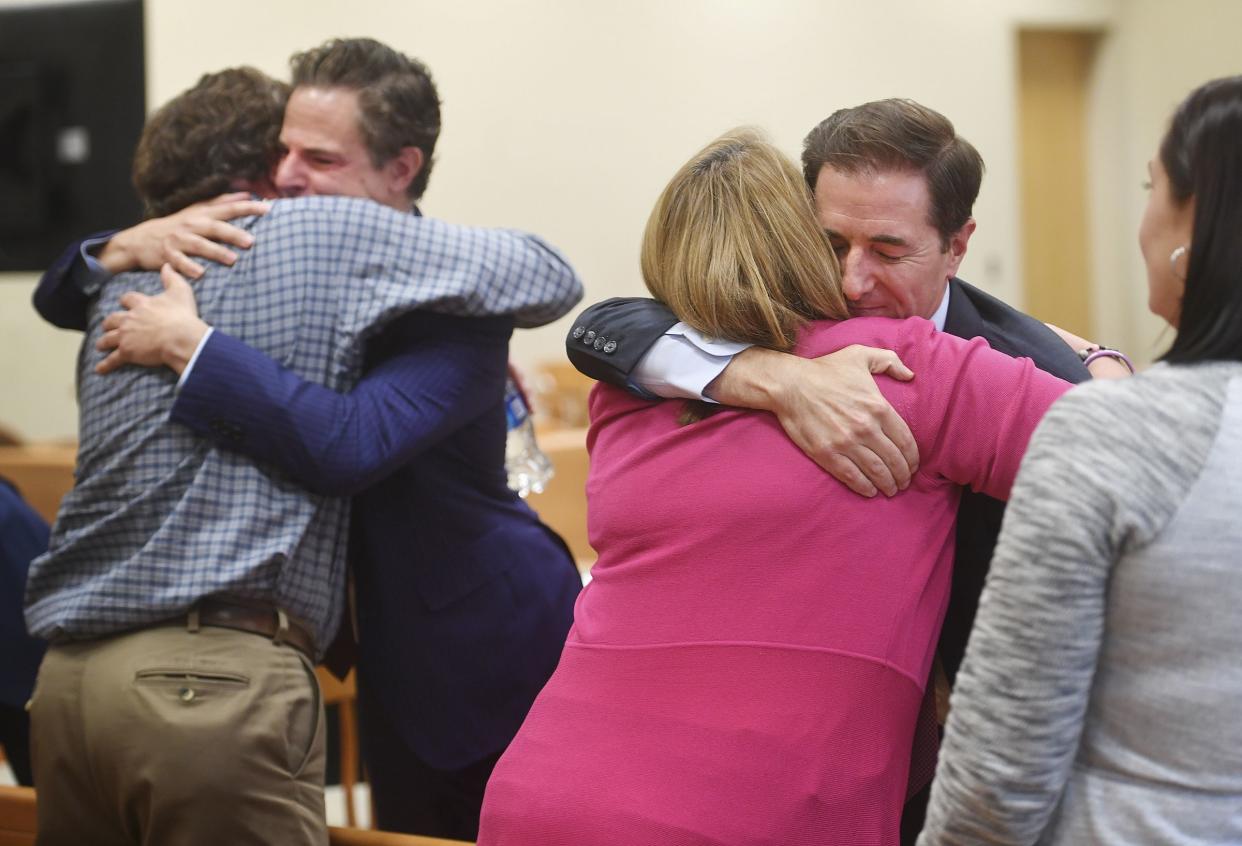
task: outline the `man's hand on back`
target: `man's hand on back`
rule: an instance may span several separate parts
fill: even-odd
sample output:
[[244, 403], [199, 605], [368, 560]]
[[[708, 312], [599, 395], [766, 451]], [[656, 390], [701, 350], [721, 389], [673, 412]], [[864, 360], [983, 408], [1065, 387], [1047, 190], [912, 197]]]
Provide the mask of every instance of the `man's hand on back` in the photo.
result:
[[237, 256], [229, 247], [248, 248], [253, 245], [253, 237], [247, 232], [227, 222], [234, 218], [267, 213], [269, 203], [253, 200], [248, 192], [223, 194], [213, 199], [194, 204], [166, 217], [150, 219], [118, 233], [109, 240], [96, 258], [111, 273], [135, 270], [155, 270], [167, 263], [186, 276], [196, 279], [204, 273], [204, 267], [190, 257], [197, 257], [232, 266]]
[[710, 396], [724, 404], [768, 410], [776, 415], [790, 439], [822, 468], [857, 493], [870, 497], [881, 491], [890, 496], [907, 487], [918, 466], [918, 449], [907, 425], [878, 390], [873, 374], [885, 373], [904, 382], [915, 376], [893, 352], [853, 345], [831, 354], [812, 360], [755, 347], [742, 352], [707, 389]]
[[126, 364], [154, 367], [164, 365], [181, 374], [209, 327], [198, 316], [195, 298], [188, 282], [167, 264], [160, 272], [165, 292], [152, 297], [132, 290], [121, 297], [120, 303], [126, 310], [110, 313], [103, 322], [104, 333], [96, 345], [97, 350], [109, 352], [108, 356], [96, 366], [96, 373], [107, 374]]

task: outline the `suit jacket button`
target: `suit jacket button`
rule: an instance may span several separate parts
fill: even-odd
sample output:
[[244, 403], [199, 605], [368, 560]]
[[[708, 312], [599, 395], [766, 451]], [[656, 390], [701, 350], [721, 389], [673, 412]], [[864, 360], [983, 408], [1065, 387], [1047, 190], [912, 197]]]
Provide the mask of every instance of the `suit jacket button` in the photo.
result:
[[575, 327], [572, 331], [572, 338], [576, 340], [581, 338], [585, 334], [586, 330], [583, 326], [580, 325]]
[[593, 346], [596, 351], [600, 350], [606, 345], [607, 339], [602, 336], [598, 336], [595, 340]]
[[606, 354], [610, 354], [614, 353], [618, 346], [616, 340], [608, 340], [603, 347], [603, 352]]
[[582, 339], [584, 344], [591, 345], [594, 341], [598, 334], [593, 330], [589, 330]]

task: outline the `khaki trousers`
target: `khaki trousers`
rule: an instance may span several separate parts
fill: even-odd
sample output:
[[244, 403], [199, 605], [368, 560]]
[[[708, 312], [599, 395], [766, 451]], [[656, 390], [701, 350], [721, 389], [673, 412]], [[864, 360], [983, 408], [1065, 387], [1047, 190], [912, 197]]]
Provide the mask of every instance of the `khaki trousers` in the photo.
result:
[[259, 635], [210, 626], [191, 633], [183, 626], [167, 625], [95, 640], [52, 645], [41, 667], [31, 706], [33, 765], [38, 786], [38, 846], [174, 846], [274, 844], [328, 844], [323, 793], [325, 750], [322, 700], [312, 665], [302, 652]]

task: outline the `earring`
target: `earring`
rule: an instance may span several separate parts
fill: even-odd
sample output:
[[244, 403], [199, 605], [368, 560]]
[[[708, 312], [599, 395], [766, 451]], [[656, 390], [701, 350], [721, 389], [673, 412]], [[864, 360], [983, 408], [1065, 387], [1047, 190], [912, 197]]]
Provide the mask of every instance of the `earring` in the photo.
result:
[[1178, 274], [1176, 269], [1177, 263], [1187, 252], [1187, 247], [1183, 245], [1176, 248], [1171, 252], [1169, 259], [1171, 271], [1178, 278], [1184, 280], [1184, 276]]

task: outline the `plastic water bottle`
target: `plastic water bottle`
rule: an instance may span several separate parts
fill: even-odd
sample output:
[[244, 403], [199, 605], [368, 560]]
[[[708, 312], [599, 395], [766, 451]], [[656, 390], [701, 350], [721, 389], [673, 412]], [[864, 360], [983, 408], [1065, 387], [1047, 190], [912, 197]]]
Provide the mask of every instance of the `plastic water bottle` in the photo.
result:
[[509, 488], [525, 498], [531, 493], [541, 493], [554, 474], [553, 466], [536, 442], [529, 406], [511, 368], [505, 389], [505, 403], [507, 426], [507, 434], [505, 462]]

